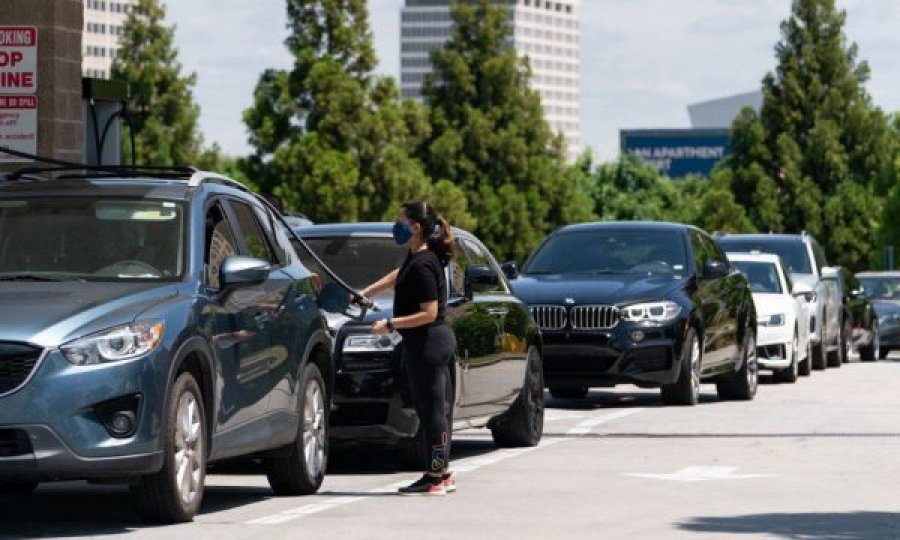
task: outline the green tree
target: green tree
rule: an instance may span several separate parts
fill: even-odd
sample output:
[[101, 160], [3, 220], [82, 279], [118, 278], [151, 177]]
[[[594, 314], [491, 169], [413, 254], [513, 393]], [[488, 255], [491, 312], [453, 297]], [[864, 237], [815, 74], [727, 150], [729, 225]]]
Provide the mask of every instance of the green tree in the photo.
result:
[[545, 121], [539, 95], [528, 88], [530, 71], [527, 61], [519, 58], [511, 43], [509, 10], [488, 0], [455, 3], [451, 12], [455, 25], [452, 37], [443, 48], [432, 53], [433, 76], [426, 81], [424, 93], [430, 109], [431, 132], [421, 142], [419, 154], [428, 174], [437, 181], [448, 181], [467, 194], [468, 211], [477, 216], [477, 234], [501, 257], [523, 259], [548, 232], [560, 225], [591, 218], [590, 199], [578, 190], [580, 170], [565, 165], [562, 139], [554, 134]]
[[471, 217], [459, 202], [461, 194], [445, 185], [434, 186], [409, 151], [428, 134], [427, 115], [421, 106], [411, 101], [401, 101], [393, 79], [376, 77], [371, 73], [376, 64], [365, 0], [287, 0], [290, 35], [285, 43], [295, 59], [291, 71], [268, 70], [262, 74], [255, 90], [254, 104], [243, 114], [255, 151], [247, 163], [248, 174], [264, 191], [279, 196], [287, 208], [301, 210], [315, 221], [345, 221], [393, 219], [401, 201], [439, 196], [453, 204], [438, 205], [452, 222], [471, 223]]
[[[130, 93], [129, 109], [131, 126], [134, 131], [136, 161], [140, 164], [167, 165], [180, 165], [194, 163], [200, 151], [202, 139], [198, 129], [199, 107], [194, 103], [192, 93], [196, 78], [194, 74], [183, 75], [174, 43], [174, 26], [165, 24], [165, 9], [159, 0], [139, 0], [126, 20], [120, 54], [113, 63], [111, 78], [128, 84]], [[131, 140], [127, 128], [123, 130], [122, 156], [131, 156]]]
[[734, 191], [736, 200], [746, 208], [755, 226], [761, 230], [796, 232], [806, 230], [818, 236], [835, 262], [854, 268], [861, 268], [869, 262], [877, 248], [877, 225], [881, 209], [880, 198], [889, 188], [883, 180], [891, 163], [891, 138], [886, 117], [872, 102], [865, 88], [869, 75], [868, 64], [859, 60], [856, 44], [848, 44], [844, 31], [846, 12], [837, 10], [834, 0], [793, 0], [791, 16], [781, 25], [781, 40], [776, 46], [777, 68], [763, 79], [764, 104], [761, 114], [742, 113], [733, 125], [734, 154], [718, 172]]

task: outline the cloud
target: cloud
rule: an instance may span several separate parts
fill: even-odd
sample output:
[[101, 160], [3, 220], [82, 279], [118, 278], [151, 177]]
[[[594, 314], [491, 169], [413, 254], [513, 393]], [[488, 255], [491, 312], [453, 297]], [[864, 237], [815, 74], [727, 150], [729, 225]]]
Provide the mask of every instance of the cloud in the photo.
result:
[[[779, 37], [779, 22], [789, 14], [790, 2], [785, 0], [582, 0], [582, 138], [605, 160], [617, 155], [619, 128], [688, 127], [687, 104], [756, 89], [765, 73], [774, 67], [774, 46]], [[170, 0], [169, 17], [179, 25], [176, 36], [185, 68], [198, 74], [196, 97], [202, 108], [200, 124], [208, 141], [218, 141], [228, 153], [248, 152], [241, 114], [251, 101], [253, 89], [260, 72], [268, 67], [289, 67], [292, 60], [282, 45], [286, 35], [285, 0]], [[839, 0], [839, 5], [848, 11], [847, 37], [860, 45], [860, 57], [869, 61], [873, 73], [869, 88], [876, 103], [889, 111], [900, 110], [900, 35], [888, 21], [900, 21], [900, 3], [895, 0]], [[379, 73], [399, 76], [399, 12], [404, 0], [369, 0], [374, 41], [380, 61]]]

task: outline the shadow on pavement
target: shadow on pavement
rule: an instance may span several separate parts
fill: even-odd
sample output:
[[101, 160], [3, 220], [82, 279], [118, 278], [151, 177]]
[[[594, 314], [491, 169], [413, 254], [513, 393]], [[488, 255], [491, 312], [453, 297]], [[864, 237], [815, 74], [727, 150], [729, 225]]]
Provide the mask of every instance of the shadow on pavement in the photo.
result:
[[[629, 392], [617, 392], [609, 390], [605, 391], [591, 391], [584, 399], [561, 399], [550, 396], [549, 392], [545, 394], [545, 404], [547, 408], [566, 410], [591, 410], [608, 408], [651, 407], [664, 407], [658, 390], [637, 391]], [[709, 404], [722, 403], [714, 393], [701, 393], [700, 404]]]
[[[134, 511], [127, 488], [123, 486], [94, 486], [79, 482], [68, 482], [43, 486], [34, 495], [26, 497], [0, 497], [0, 539], [13, 538], [62, 538], [76, 536], [103, 536], [120, 534], [155, 527], [142, 521]], [[224, 486], [207, 486], [202, 507], [201, 514], [220, 512], [269, 499], [274, 495], [268, 487]]]
[[859, 511], [839, 513], [782, 513], [760, 514], [730, 517], [702, 517], [678, 524], [679, 529], [686, 531], [727, 535], [765, 534], [787, 539], [806, 540], [880, 540], [900, 538], [900, 513]]

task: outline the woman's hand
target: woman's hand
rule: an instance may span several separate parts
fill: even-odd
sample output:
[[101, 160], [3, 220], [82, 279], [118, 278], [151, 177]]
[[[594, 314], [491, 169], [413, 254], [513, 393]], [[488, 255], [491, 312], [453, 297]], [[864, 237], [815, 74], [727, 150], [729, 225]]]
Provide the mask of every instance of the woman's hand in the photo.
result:
[[376, 335], [385, 335], [389, 333], [388, 325], [386, 320], [381, 320], [374, 322], [371, 328], [371, 332]]

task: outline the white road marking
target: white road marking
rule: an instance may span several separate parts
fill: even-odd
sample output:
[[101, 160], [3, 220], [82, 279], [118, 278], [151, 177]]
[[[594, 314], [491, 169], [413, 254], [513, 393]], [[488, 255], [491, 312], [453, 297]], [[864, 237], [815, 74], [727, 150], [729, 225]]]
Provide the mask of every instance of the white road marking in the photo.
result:
[[[384, 494], [395, 493], [399, 488], [408, 484], [409, 480], [405, 480], [368, 490], [365, 495], [354, 495], [329, 498], [313, 503], [290, 509], [271, 515], [248, 521], [246, 525], [279, 525], [302, 517], [320, 513], [342, 506], [365, 500], [368, 494]], [[505, 449], [483, 456], [478, 456], [462, 459], [454, 462], [452, 467], [455, 474], [465, 474], [496, 463], [573, 439], [567, 438], [545, 439], [536, 447]], [[625, 409], [585, 420], [566, 432], [567, 435], [583, 435], [600, 425], [635, 414], [644, 410], [639, 408]], [[568, 418], [574, 418], [584, 416], [574, 414]]]
[[566, 432], [567, 435], [577, 436], [589, 433], [595, 428], [600, 425], [622, 418], [638, 413], [645, 409], [640, 408], [631, 408], [615, 411], [605, 415], [588, 419], [581, 422]]
[[588, 415], [582, 413], [567, 411], [553, 411], [553, 412], [545, 414], [544, 422], [551, 422], [572, 419], [583, 418]]
[[684, 482], [701, 482], [706, 481], [729, 480], [751, 479], [772, 477], [775, 475], [767, 474], [734, 474], [740, 467], [722, 466], [692, 466], [683, 468], [674, 473], [660, 474], [634, 473], [628, 473], [628, 476], [643, 478], [673, 481]]

